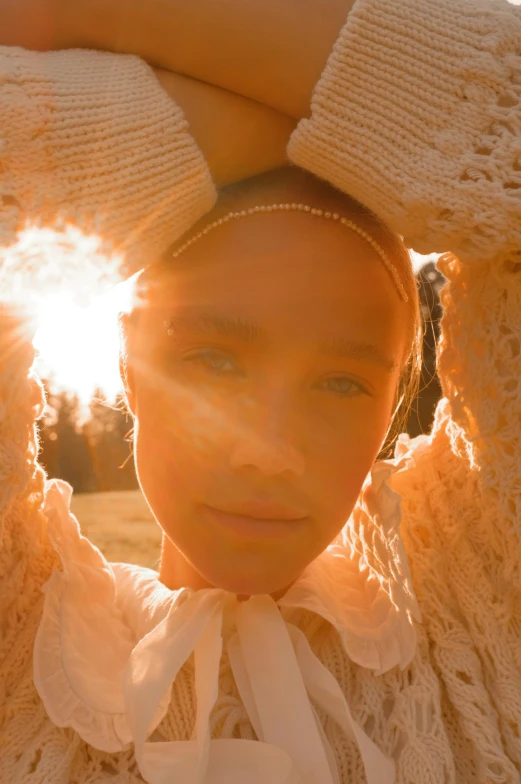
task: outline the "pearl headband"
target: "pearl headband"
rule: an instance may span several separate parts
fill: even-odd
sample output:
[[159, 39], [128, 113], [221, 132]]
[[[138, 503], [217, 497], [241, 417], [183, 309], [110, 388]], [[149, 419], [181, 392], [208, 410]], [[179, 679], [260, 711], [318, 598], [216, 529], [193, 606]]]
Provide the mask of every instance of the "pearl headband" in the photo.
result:
[[396, 268], [389, 259], [383, 249], [370, 234], [353, 222], [337, 213], [314, 208], [309, 205], [293, 203], [286, 203], [252, 207], [245, 210], [230, 213], [214, 221], [194, 235], [172, 254], [173, 258], [177, 258], [188, 248], [212, 230], [232, 220], [247, 217], [259, 213], [269, 213], [279, 211], [296, 211], [308, 213], [312, 215], [336, 221], [354, 231], [369, 243], [378, 254], [391, 275], [400, 295], [404, 302], [408, 302], [408, 297]]

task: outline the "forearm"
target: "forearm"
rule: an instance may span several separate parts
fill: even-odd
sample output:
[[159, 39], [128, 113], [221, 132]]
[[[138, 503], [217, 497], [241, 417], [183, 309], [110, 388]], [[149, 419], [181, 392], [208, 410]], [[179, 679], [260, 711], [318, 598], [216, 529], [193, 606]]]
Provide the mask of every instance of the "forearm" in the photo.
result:
[[521, 72], [521, 7], [498, 0], [357, 0], [314, 92], [312, 118], [301, 121], [287, 151], [292, 162], [329, 181], [373, 210], [421, 254], [450, 250], [468, 263], [518, 256], [521, 245], [520, 197], [521, 179], [517, 162], [521, 116], [518, 85]]
[[[178, 236], [188, 230], [213, 204], [215, 193], [210, 173], [201, 153], [190, 134], [181, 110], [163, 91], [150, 70], [139, 58], [85, 51], [36, 53], [0, 46], [0, 112], [4, 145], [0, 175], [0, 190], [5, 197], [0, 204], [0, 244], [4, 247], [14, 246], [24, 224], [37, 222], [43, 227], [72, 224], [87, 234], [95, 233], [102, 242], [101, 251], [124, 259], [126, 269], [131, 273], [164, 250]], [[15, 251], [0, 260], [0, 281], [16, 263]], [[79, 256], [71, 255], [73, 265]]]
[[[326, 63], [328, 56], [355, 0], [159, 0], [17, 0], [11, 3], [0, 0], [0, 43], [35, 48], [92, 48], [140, 55], [152, 65], [189, 76], [250, 98], [295, 118], [308, 115], [312, 91]], [[36, 20], [31, 26], [28, 19]]]
[[296, 124], [294, 120], [259, 103], [230, 92], [184, 76], [161, 69], [155, 69], [156, 76], [169, 95], [181, 108], [189, 124], [190, 131], [203, 154], [217, 186], [226, 185], [287, 164], [286, 149], [289, 137]]

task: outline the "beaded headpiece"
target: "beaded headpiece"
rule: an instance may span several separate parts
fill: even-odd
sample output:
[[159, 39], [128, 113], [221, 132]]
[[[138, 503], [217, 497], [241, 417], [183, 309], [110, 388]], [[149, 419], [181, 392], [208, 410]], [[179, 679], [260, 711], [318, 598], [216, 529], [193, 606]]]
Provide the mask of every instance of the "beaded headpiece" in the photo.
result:
[[270, 213], [280, 211], [297, 211], [307, 213], [319, 217], [336, 221], [355, 232], [370, 244], [380, 257], [391, 276], [403, 301], [407, 303], [408, 297], [396, 268], [392, 263], [383, 249], [371, 235], [355, 223], [335, 212], [326, 211], [306, 204], [287, 203], [257, 206], [235, 212], [231, 212], [209, 224], [200, 231], [195, 234], [173, 253], [173, 258], [177, 258], [188, 248], [212, 230], [228, 222], [260, 213]]

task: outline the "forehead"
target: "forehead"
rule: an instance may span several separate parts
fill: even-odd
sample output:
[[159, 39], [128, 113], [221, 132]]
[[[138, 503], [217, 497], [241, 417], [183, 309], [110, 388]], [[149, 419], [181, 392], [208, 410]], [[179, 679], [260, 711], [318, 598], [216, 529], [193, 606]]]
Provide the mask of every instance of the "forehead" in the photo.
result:
[[255, 216], [217, 228], [174, 261], [165, 265], [150, 291], [150, 306], [146, 311], [145, 323], [185, 312], [197, 317], [197, 312], [211, 311], [253, 322], [278, 340], [307, 340], [340, 331], [358, 339], [364, 338], [383, 343], [396, 343], [404, 331], [406, 308], [380, 258], [366, 241], [347, 227], [307, 215], [284, 213]]

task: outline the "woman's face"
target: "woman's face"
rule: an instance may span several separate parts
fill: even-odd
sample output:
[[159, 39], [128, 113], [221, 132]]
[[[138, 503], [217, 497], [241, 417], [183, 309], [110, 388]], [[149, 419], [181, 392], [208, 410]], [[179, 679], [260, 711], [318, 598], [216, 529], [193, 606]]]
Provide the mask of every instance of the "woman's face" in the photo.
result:
[[156, 518], [170, 541], [205, 582], [241, 594], [274, 593], [289, 585], [338, 534], [351, 513], [364, 480], [378, 454], [388, 429], [407, 340], [407, 312], [381, 260], [364, 240], [343, 226], [297, 213], [271, 213], [229, 223], [211, 232], [175, 261], [167, 281], [141, 316], [131, 352], [129, 401], [135, 416], [135, 458], [140, 485]]

